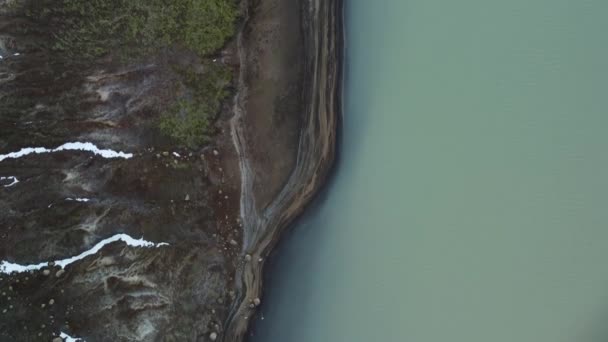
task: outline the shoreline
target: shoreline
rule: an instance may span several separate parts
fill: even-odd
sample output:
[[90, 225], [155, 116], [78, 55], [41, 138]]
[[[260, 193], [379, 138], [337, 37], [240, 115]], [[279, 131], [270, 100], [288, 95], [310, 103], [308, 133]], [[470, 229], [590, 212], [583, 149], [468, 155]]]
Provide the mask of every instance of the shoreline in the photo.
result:
[[237, 294], [225, 325], [224, 341], [242, 341], [249, 328], [251, 318], [260, 302], [263, 286], [263, 273], [266, 257], [274, 249], [284, 232], [302, 213], [326, 183], [334, 166], [338, 129], [342, 113], [342, 95], [344, 37], [343, 0], [328, 1], [314, 0], [302, 0], [300, 13], [304, 48], [307, 53], [303, 59], [304, 70], [303, 99], [302, 104], [303, 120], [300, 127], [296, 161], [285, 184], [280, 191], [260, 213], [256, 210], [252, 171], [242, 119], [246, 115], [244, 102], [248, 91], [245, 76], [247, 66], [243, 44], [243, 32], [249, 27], [249, 0], [243, 0], [245, 18], [237, 35], [237, 47], [240, 63], [238, 90], [234, 98], [234, 116], [231, 120], [231, 135], [238, 158], [241, 177], [240, 211], [244, 226], [243, 252], [246, 261], [238, 268], [235, 283]]

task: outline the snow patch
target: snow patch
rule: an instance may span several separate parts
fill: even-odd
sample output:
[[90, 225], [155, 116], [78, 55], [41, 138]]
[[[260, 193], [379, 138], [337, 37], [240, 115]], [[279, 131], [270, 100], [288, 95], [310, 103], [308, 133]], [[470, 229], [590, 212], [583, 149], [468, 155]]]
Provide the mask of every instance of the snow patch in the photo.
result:
[[76, 338], [72, 337], [69, 335], [63, 332], [61, 332], [60, 335], [61, 338], [64, 339], [65, 342], [84, 342], [84, 340], [80, 338]]
[[4, 56], [0, 55], [0, 60], [2, 60], [6, 58], [17, 57], [21, 55], [21, 53], [17, 52], [10, 55]]
[[15, 176], [9, 176], [7, 177], [0, 177], [0, 181], [3, 181], [8, 180], [13, 181], [9, 184], [3, 186], [5, 187], [11, 187], [20, 182], [19, 181]]
[[16, 159], [31, 154], [35, 154], [50, 153], [64, 151], [83, 151], [90, 152], [96, 155], [98, 155], [104, 158], [119, 158], [128, 159], [133, 157], [132, 153], [119, 152], [108, 149], [99, 149], [95, 144], [88, 142], [68, 142], [56, 148], [52, 149], [41, 147], [31, 147], [23, 148], [19, 151], [6, 154], [0, 154], [0, 161], [7, 159]]
[[68, 201], [85, 202], [85, 203], [90, 201], [92, 199], [86, 198], [71, 198], [69, 197], [64, 200]]
[[[169, 244], [164, 242], [162, 243], [156, 243], [145, 240], [142, 238], [136, 239], [126, 234], [117, 234], [99, 242], [90, 249], [76, 256], [61, 260], [54, 261], [55, 265], [63, 269], [64, 268], [69, 265], [85, 258], [88, 256], [96, 254], [105, 246], [114, 242], [121, 241], [129, 245], [127, 246], [148, 248], [155, 247], [168, 246]], [[27, 265], [21, 265], [5, 261], [0, 262], [0, 274], [22, 273], [26, 272], [39, 270], [47, 266], [49, 262], [45, 262], [37, 264]]]

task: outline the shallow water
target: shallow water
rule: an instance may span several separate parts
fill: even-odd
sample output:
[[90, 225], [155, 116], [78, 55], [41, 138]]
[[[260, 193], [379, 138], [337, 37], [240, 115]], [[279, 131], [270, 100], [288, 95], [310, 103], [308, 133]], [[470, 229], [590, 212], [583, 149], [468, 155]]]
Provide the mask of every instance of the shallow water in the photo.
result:
[[341, 160], [326, 197], [297, 224], [276, 253], [261, 310], [265, 319], [257, 321], [253, 342], [352, 342], [366, 341], [459, 342], [579, 342], [608, 340], [608, 155], [608, 34], [608, 2], [600, 0], [377, 0], [346, 0], [347, 33], [345, 111]]

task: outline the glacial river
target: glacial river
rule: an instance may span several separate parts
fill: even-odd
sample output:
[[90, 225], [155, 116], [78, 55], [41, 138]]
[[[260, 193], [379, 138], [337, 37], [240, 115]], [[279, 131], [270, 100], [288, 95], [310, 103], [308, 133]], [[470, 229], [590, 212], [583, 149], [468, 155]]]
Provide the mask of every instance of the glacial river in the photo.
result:
[[604, 342], [608, 340], [608, 0], [346, 0], [347, 37], [344, 123], [338, 168], [324, 195], [282, 242], [270, 267], [261, 311], [265, 320], [257, 319], [254, 342]]

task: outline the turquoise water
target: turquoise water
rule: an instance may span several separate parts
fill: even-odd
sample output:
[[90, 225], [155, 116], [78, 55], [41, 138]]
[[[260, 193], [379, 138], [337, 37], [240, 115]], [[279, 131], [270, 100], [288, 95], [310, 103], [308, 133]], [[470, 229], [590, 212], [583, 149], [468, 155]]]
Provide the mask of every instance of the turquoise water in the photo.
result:
[[602, 0], [347, 0], [346, 12], [347, 32], [345, 114], [340, 165], [325, 198], [297, 225], [278, 250], [261, 309], [265, 319], [257, 323], [254, 342], [361, 342], [365, 341], [450, 342], [598, 342], [608, 341], [608, 52], [608, 1]]

